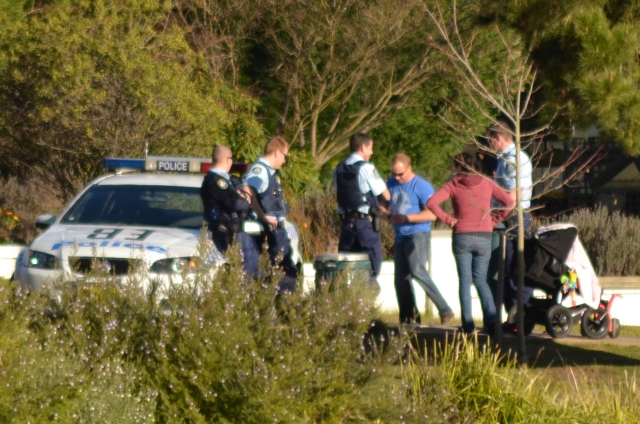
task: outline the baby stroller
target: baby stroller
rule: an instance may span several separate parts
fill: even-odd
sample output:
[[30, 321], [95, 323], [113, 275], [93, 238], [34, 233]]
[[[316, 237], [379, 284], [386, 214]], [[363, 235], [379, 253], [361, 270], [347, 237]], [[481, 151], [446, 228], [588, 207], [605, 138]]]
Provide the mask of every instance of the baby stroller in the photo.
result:
[[[601, 299], [602, 289], [588, 256], [578, 238], [578, 229], [572, 224], [561, 223], [538, 228], [532, 237], [525, 241], [525, 285], [541, 290], [545, 294], [544, 298], [532, 297], [524, 307], [524, 331], [526, 336], [531, 333], [536, 323], [545, 325], [547, 333], [555, 338], [564, 337], [571, 333], [573, 325], [580, 325], [582, 335], [594, 339], [600, 339], [608, 335], [613, 338], [619, 337], [620, 321], [610, 315], [614, 299], [622, 296], [615, 294], [607, 301]], [[568, 289], [570, 271], [577, 280], [577, 285]], [[516, 307], [509, 311], [508, 322], [515, 323]], [[582, 303], [574, 302], [573, 289], [582, 297]], [[570, 306], [563, 306], [569, 296], [571, 300]]]

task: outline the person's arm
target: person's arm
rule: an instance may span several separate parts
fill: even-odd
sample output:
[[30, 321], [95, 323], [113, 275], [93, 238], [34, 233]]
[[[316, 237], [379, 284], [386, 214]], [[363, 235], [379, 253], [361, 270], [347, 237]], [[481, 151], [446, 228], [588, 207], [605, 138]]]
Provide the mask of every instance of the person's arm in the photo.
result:
[[251, 199], [250, 204], [251, 209], [255, 212], [259, 220], [264, 223], [270, 225], [277, 226], [278, 222], [276, 218], [271, 216], [267, 216], [262, 209], [258, 201], [256, 191], [254, 187], [245, 184], [244, 189], [245, 191], [250, 194]]
[[501, 188], [495, 184], [492, 184], [492, 196], [499, 201], [505, 206], [499, 209], [494, 220], [496, 224], [499, 222], [503, 221], [507, 218], [511, 211], [516, 205], [516, 201], [511, 194], [511, 192], [515, 193], [515, 189], [508, 192]]
[[412, 214], [396, 214], [389, 217], [390, 222], [397, 224], [416, 223], [421, 223], [433, 221], [437, 219], [436, 215], [429, 209], [426, 207], [418, 213]]
[[381, 212], [386, 215], [389, 214], [390, 194], [390, 193], [387, 187], [381, 194], [377, 196], [379, 200]]
[[434, 193], [428, 201], [426, 205], [428, 209], [430, 209], [436, 217], [446, 224], [452, 227], [457, 223], [457, 219], [446, 213], [439, 205], [443, 202], [451, 197], [450, 184], [448, 183], [439, 190]]

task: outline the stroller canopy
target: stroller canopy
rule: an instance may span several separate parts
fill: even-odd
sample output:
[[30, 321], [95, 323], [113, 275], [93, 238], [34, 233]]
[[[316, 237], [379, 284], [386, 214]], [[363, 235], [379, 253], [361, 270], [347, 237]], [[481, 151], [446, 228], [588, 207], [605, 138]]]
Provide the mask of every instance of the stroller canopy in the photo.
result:
[[558, 287], [558, 281], [562, 275], [567, 271], [565, 264], [570, 251], [576, 241], [578, 229], [574, 226], [566, 228], [550, 229], [547, 227], [542, 227], [538, 229], [533, 237], [525, 241], [525, 278], [528, 285], [547, 291], [555, 291]]
[[582, 296], [585, 303], [594, 308], [598, 305], [602, 292], [600, 284], [587, 254], [578, 237], [578, 230], [573, 224], [563, 223], [538, 228], [532, 238], [525, 241], [525, 280], [527, 285], [541, 289], [550, 294], [555, 293], [560, 287], [560, 277], [571, 268], [575, 270], [578, 276], [578, 290]]

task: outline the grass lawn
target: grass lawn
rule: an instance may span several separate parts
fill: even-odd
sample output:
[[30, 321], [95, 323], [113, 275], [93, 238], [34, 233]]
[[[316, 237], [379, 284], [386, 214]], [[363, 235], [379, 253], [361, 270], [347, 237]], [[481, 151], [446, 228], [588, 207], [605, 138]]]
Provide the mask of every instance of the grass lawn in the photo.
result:
[[[605, 338], [601, 340], [591, 340], [581, 336], [577, 325], [567, 338], [555, 340], [545, 336], [545, 327], [537, 324], [531, 336], [526, 338], [525, 343], [527, 350], [529, 369], [538, 372], [541, 380], [560, 386], [568, 384], [606, 382], [610, 385], [615, 385], [626, 380], [640, 375], [640, 326], [622, 326], [619, 339]], [[430, 330], [424, 330], [425, 334], [419, 334], [415, 343], [431, 350], [435, 343], [443, 343], [445, 339], [444, 333], [436, 331], [442, 328], [437, 317], [423, 319], [423, 323], [434, 328]], [[502, 338], [501, 352], [516, 352], [518, 348], [518, 338], [511, 336]], [[382, 320], [391, 325], [397, 325], [397, 314], [383, 314]], [[458, 327], [461, 323], [454, 319], [447, 327]]]

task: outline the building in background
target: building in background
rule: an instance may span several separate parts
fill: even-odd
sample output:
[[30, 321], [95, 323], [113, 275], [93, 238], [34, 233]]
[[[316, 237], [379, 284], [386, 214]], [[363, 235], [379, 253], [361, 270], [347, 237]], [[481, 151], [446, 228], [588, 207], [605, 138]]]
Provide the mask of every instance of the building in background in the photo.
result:
[[[546, 139], [537, 146], [538, 154], [533, 155], [535, 166], [533, 179], [535, 184], [533, 192], [535, 205], [540, 207], [538, 215], [551, 216], [585, 207], [604, 206], [611, 212], [618, 211], [625, 214], [640, 215], [640, 159], [628, 156], [621, 147], [612, 142], [604, 143], [599, 139], [600, 133], [594, 125], [584, 130], [574, 129], [571, 144], [552, 138]], [[584, 153], [574, 162], [565, 167], [565, 163], [576, 149], [584, 149]], [[597, 156], [595, 162], [585, 168], [583, 173], [578, 172], [593, 155]], [[577, 176], [571, 179], [577, 172]]]

